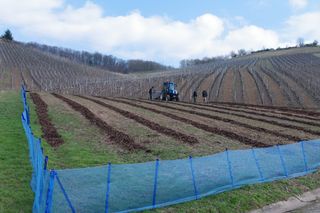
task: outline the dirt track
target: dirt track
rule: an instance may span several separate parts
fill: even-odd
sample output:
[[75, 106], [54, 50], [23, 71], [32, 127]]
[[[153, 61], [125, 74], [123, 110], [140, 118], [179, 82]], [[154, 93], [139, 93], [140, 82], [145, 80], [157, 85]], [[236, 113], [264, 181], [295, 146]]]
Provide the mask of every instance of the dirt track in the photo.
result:
[[271, 146], [271, 145], [249, 138], [246, 137], [235, 133], [218, 128], [209, 126], [183, 117], [181, 117], [171, 113], [165, 112], [155, 109], [130, 102], [129, 102], [122, 100], [116, 99], [118, 100], [102, 97], [98, 97], [104, 99], [121, 103], [129, 104], [129, 105], [137, 107], [151, 111], [156, 113], [161, 114], [172, 119], [174, 119], [191, 125], [197, 128], [219, 135], [224, 136], [231, 139], [236, 140], [242, 143], [250, 146], [259, 147], [267, 147]]
[[[316, 126], [320, 127], [320, 123], [314, 122], [315, 121], [319, 121], [319, 119], [312, 118], [305, 116], [297, 116], [293, 114], [288, 113], [284, 113], [278, 112], [280, 113], [276, 113], [273, 111], [271, 111], [273, 114], [267, 114], [271, 112], [255, 109], [247, 108], [243, 109], [235, 108], [231, 106], [213, 105], [205, 105], [201, 104], [196, 105], [192, 105], [179, 102], [181, 103], [175, 103], [178, 105], [195, 108], [195, 109], [206, 110], [215, 112], [214, 109], [228, 110], [228, 112], [237, 112], [266, 117], [271, 118], [280, 119], [288, 121], [300, 123], [308, 125]], [[297, 118], [305, 119], [303, 120], [295, 119]], [[274, 115], [274, 114], [278, 114], [280, 115]], [[290, 117], [294, 117], [295, 118], [290, 118]]]
[[[267, 117], [279, 119], [286, 120], [288, 121], [301, 123], [309, 125], [318, 126], [320, 127], [320, 123], [314, 122], [312, 121], [319, 121], [319, 119], [312, 118], [305, 116], [298, 116], [288, 113], [279, 113], [279, 115], [272, 115], [267, 113], [269, 112], [265, 111], [261, 111], [254, 109], [246, 108], [248, 109], [238, 109], [228, 106], [224, 106], [210, 105], [210, 107], [219, 109], [228, 110], [236, 112], [246, 113], [253, 114], [258, 116], [262, 116]], [[296, 118], [301, 118], [305, 120], [302, 120], [296, 119]], [[286, 116], [288, 116], [293, 117], [297, 117], [295, 118], [290, 118]], [[192, 106], [196, 108], [198, 107], [194, 106]], [[285, 116], [281, 116], [284, 115], [286, 115]], [[185, 104], [180, 104], [183, 105]]]
[[[259, 118], [251, 116], [235, 113], [223, 111], [216, 109], [211, 109], [208, 111], [230, 115], [236, 116], [240, 117], [257, 121], [263, 122], [282, 127], [298, 130], [306, 132], [311, 134], [320, 136], [320, 131], [317, 131], [309, 129], [303, 127], [290, 124], [287, 124], [272, 120], [268, 120], [263, 118]], [[151, 102], [140, 100], [142, 102], [149, 103]], [[295, 138], [299, 140], [301, 139]], [[181, 110], [180, 108], [179, 110]]]
[[205, 104], [200, 104], [201, 106], [205, 106], [209, 107], [214, 106], [222, 106], [227, 108], [228, 109], [243, 109], [244, 111], [251, 110], [257, 112], [267, 113], [271, 113], [277, 115], [282, 115], [291, 117], [298, 118], [315, 121], [320, 121], [320, 118], [316, 116], [312, 116], [303, 114], [300, 114], [292, 112], [283, 111], [278, 109], [274, 109], [270, 108], [271, 109], [265, 108], [246, 106], [235, 105], [233, 106], [229, 105], [215, 104], [209, 104], [203, 105]]
[[260, 108], [265, 109], [273, 109], [280, 110], [286, 112], [290, 112], [304, 115], [315, 116], [320, 116], [320, 112], [312, 111], [313, 110], [309, 111], [307, 108], [306, 110], [302, 108], [293, 108], [277, 106], [268, 106], [249, 104], [236, 103], [226, 102], [210, 102], [210, 104], [215, 104], [226, 105], [235, 106], [252, 107]]
[[46, 139], [47, 143], [53, 147], [57, 147], [64, 143], [63, 139], [62, 139], [54, 125], [52, 124], [48, 114], [48, 107], [47, 105], [41, 98], [38, 93], [30, 93], [31, 98], [35, 105], [36, 106], [36, 110], [41, 127], [43, 133], [42, 137]]
[[166, 127], [164, 127], [156, 123], [146, 119], [127, 111], [118, 108], [98, 100], [82, 96], [80, 96], [80, 97], [94, 102], [100, 105], [108, 108], [112, 110], [117, 112], [126, 117], [134, 120], [139, 123], [148, 127], [153, 130], [168, 136], [170, 136], [181, 141], [189, 144], [193, 144], [198, 143], [198, 139], [192, 136], [187, 135]]
[[132, 138], [128, 135], [115, 129], [99, 118], [93, 113], [88, 109], [80, 104], [69, 99], [63, 96], [56, 94], [52, 94], [56, 97], [64, 101], [65, 102], [75, 110], [79, 112], [85, 117], [93, 124], [97, 126], [101, 129], [109, 136], [110, 140], [114, 141], [117, 145], [118, 144], [125, 149], [130, 151], [139, 150], [143, 150], [147, 152], [150, 152], [150, 150], [143, 146], [139, 144], [135, 143], [134, 139]]
[[[171, 106], [167, 106], [167, 105], [164, 107], [171, 109], [196, 115], [203, 117], [221, 121], [233, 124], [244, 127], [250, 129], [258, 131], [263, 132], [270, 134], [287, 139], [294, 141], [304, 140], [304, 138], [299, 138], [301, 137], [294, 136], [287, 134], [286, 134], [260, 127], [247, 124], [248, 123], [245, 123], [230, 119], [204, 113], [194, 111], [190, 110], [187, 110]], [[146, 101], [140, 101], [142, 102], [150, 104], [155, 104], [147, 101]], [[156, 106], [164, 106], [162, 105], [156, 104], [158, 105]]]

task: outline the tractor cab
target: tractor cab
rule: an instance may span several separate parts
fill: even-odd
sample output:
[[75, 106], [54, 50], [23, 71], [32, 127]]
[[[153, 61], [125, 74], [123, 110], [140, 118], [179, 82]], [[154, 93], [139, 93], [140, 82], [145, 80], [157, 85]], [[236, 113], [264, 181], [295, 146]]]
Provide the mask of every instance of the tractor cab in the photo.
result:
[[179, 94], [177, 90], [176, 91], [177, 85], [173, 82], [166, 81], [168, 82], [164, 82], [163, 85], [161, 94], [160, 99], [162, 100], [173, 101], [171, 100], [179, 101]]

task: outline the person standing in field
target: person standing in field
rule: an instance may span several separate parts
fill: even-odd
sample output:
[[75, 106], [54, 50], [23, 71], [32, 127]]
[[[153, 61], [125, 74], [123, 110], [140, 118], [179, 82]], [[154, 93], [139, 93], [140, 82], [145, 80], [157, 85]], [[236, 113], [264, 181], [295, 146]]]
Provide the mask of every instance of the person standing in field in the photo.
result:
[[206, 103], [207, 103], [207, 98], [208, 94], [206, 90], [203, 90], [202, 92], [203, 102]]
[[194, 91], [192, 96], [194, 104], [195, 102], [196, 104], [197, 98], [197, 93], [198, 92]]
[[152, 96], [154, 87], [152, 86], [149, 90], [149, 99], [152, 100]]

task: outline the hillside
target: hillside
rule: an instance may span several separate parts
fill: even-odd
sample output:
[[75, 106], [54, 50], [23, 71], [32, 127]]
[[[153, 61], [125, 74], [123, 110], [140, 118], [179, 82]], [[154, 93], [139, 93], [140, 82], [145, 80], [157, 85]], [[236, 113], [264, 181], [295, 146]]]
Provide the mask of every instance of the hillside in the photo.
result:
[[104, 70], [82, 65], [60, 57], [55, 56], [26, 46], [17, 42], [10, 42], [0, 39], [0, 89], [19, 89], [22, 82], [26, 85], [29, 90], [53, 90], [62, 89], [66, 86], [71, 87], [74, 85], [82, 85], [84, 86], [102, 81], [108, 81], [114, 79], [114, 78], [121, 79], [122, 75]]
[[170, 77], [164, 73], [145, 76], [140, 84], [145, 86], [144, 95], [147, 88], [153, 85], [159, 88], [161, 83], [166, 80], [174, 80], [178, 85], [182, 101], [191, 101], [192, 91], [197, 90], [199, 95], [203, 89], [209, 91], [209, 101], [214, 102], [226, 102], [241, 103], [259, 105], [285, 106], [294, 107], [318, 108], [320, 99], [319, 93], [320, 67], [320, 47], [314, 48], [298, 48], [287, 50], [265, 52], [223, 61], [216, 62], [192, 66], [173, 73]]
[[92, 53], [85, 51], [78, 51], [71, 49], [59, 47], [44, 45], [36, 43], [28, 43], [24, 44], [28, 47], [31, 47], [35, 49], [43, 52], [48, 53], [65, 58], [78, 63], [107, 70], [120, 73], [128, 73], [139, 72], [143, 71], [146, 72], [164, 70], [169, 70], [173, 67], [163, 65], [153, 61], [148, 61], [137, 59], [126, 60], [116, 57], [112, 55], [105, 55], [98, 52]]
[[161, 72], [144, 73], [125, 75], [115, 73], [77, 63], [64, 58], [29, 47], [16, 42], [8, 42], [0, 40], [0, 47], [0, 89], [18, 88], [21, 82], [25, 83], [30, 90], [41, 90], [74, 94], [146, 98], [148, 90], [152, 85], [159, 90], [163, 81], [171, 80], [177, 83], [182, 101], [190, 101], [192, 92], [196, 90], [200, 94], [202, 90], [208, 90], [210, 102], [228, 102], [258, 105], [299, 107], [310, 108], [318, 108], [320, 101], [319, 89], [320, 71], [320, 47], [297, 48], [286, 50], [263, 52], [228, 60], [224, 60], [198, 65], [176, 70]]

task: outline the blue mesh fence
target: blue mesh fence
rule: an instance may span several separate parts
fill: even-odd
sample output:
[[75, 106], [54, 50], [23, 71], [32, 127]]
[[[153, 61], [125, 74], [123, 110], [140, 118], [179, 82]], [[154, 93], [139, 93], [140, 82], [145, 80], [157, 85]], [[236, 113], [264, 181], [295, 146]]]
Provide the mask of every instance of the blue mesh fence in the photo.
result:
[[47, 170], [47, 164], [48, 158], [43, 155], [41, 140], [33, 135], [30, 125], [29, 112], [24, 88], [22, 87], [22, 99], [24, 106], [24, 111], [22, 115], [22, 122], [29, 145], [30, 159], [33, 169], [31, 187], [35, 194], [33, 212], [123, 212], [143, 210], [171, 205], [234, 189], [249, 184], [268, 182], [275, 180], [301, 176], [316, 171], [320, 166], [320, 140], [304, 141], [293, 144], [263, 148], [257, 148], [245, 150], [230, 150], [210, 156], [175, 160], [165, 160], [135, 164], [110, 164], [103, 166], [77, 169]]

